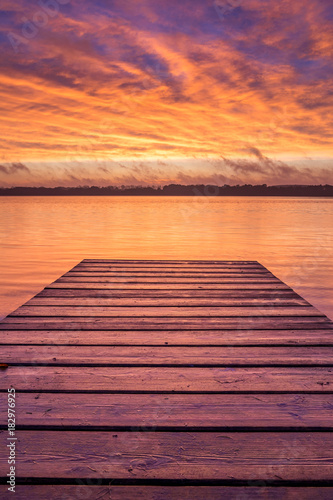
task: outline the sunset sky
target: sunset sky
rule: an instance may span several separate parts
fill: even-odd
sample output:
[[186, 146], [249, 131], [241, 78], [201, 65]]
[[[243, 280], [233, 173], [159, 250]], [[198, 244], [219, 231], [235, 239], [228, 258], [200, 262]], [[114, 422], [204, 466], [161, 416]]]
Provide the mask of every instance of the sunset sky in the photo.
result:
[[1, 12], [0, 42], [1, 46], [0, 186], [28, 185], [63, 186], [125, 184], [160, 185], [176, 182], [186, 184], [197, 182], [224, 184], [253, 183], [284, 184], [333, 183], [333, 0], [152, 0], [0, 0]]

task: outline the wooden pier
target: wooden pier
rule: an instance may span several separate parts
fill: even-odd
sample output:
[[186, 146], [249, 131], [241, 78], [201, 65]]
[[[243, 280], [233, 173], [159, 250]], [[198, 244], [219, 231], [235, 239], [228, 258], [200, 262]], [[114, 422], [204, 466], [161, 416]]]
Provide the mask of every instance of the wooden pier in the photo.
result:
[[[96, 260], [87, 258], [1, 322], [1, 454], [1, 498], [29, 499], [196, 500], [262, 500], [328, 500], [333, 498], [333, 323], [257, 262], [229, 261], [182, 261]], [[8, 471], [7, 390], [12, 387], [16, 390], [16, 494], [7, 492]]]

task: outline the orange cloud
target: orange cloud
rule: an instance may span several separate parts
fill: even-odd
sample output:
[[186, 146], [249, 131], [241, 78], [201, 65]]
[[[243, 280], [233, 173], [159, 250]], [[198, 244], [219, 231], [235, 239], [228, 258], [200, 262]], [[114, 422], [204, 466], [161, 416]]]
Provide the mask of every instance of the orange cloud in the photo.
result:
[[[99, 163], [134, 159], [145, 161], [157, 157], [170, 159], [164, 178], [172, 180], [191, 177], [186, 169], [176, 177], [170, 163], [183, 159], [203, 159], [200, 175], [204, 178], [217, 174], [207, 173], [208, 163], [224, 157], [223, 168], [234, 168], [225, 178], [239, 180], [240, 166], [244, 182], [253, 177], [253, 161], [259, 166], [255, 178], [289, 178], [292, 173], [259, 158], [243, 160], [245, 150], [248, 158], [257, 148], [265, 158], [333, 158], [332, 123], [333, 92], [331, 87], [333, 46], [332, 24], [333, 10], [326, 1], [264, 2], [253, 0], [238, 2], [220, 19], [214, 6], [196, 0], [180, 2], [171, 1], [167, 10], [164, 2], [110, 2], [80, 2], [73, 0], [59, 10], [35, 36], [21, 44], [16, 53], [7, 38], [12, 32], [22, 36], [22, 12], [26, 19], [33, 19], [36, 8], [22, 0], [14, 5], [6, 1], [7, 22], [1, 33], [4, 50], [0, 60], [0, 95], [2, 106], [0, 121], [0, 160], [6, 169], [12, 163], [40, 162], [37, 178], [43, 177], [51, 182], [46, 166], [55, 161], [76, 170], [75, 182], [100, 179]], [[82, 164], [95, 162], [96, 168], [87, 175], [82, 173]], [[326, 164], [319, 178], [330, 180], [330, 166]], [[58, 168], [58, 183], [67, 179], [65, 169]], [[0, 183], [8, 183], [8, 174], [0, 169]], [[13, 182], [20, 179], [24, 172], [12, 172]], [[139, 183], [138, 174], [131, 174], [128, 179]], [[57, 179], [56, 169], [52, 174], [52, 182]], [[153, 179], [162, 177], [151, 173]], [[312, 175], [318, 179], [318, 170]], [[293, 170], [300, 175], [298, 167]]]

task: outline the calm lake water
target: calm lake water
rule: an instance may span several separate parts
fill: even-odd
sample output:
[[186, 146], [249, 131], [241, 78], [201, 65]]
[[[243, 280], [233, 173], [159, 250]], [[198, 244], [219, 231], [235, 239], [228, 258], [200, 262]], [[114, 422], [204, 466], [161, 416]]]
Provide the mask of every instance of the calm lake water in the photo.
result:
[[11, 312], [84, 258], [137, 259], [184, 259], [257, 260], [323, 312], [333, 319], [333, 199], [285, 198], [245, 198], [241, 197], [221, 198], [199, 196], [191, 198], [185, 197], [160, 198], [148, 197], [0, 197], [1, 262], [0, 318]]

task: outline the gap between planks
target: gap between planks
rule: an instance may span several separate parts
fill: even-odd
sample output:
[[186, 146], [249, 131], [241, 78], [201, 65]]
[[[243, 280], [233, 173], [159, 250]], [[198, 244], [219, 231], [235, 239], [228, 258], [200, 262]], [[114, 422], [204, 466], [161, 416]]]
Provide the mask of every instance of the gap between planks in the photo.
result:
[[[109, 499], [116, 500], [180, 500], [229, 500], [323, 500], [333, 500], [333, 487], [316, 487], [260, 486], [184, 486], [169, 486], [163, 485], [157, 486], [137, 484], [133, 485], [114, 485], [115, 481], [105, 481], [104, 485], [91, 486], [89, 476], [83, 486], [77, 483], [73, 485], [60, 484], [36, 485], [19, 484], [15, 494], [15, 500], [25, 500], [29, 498], [37, 500], [81, 499], [105, 500]], [[0, 489], [5, 495], [5, 486], [0, 484]], [[100, 478], [100, 484], [104, 481]]]

